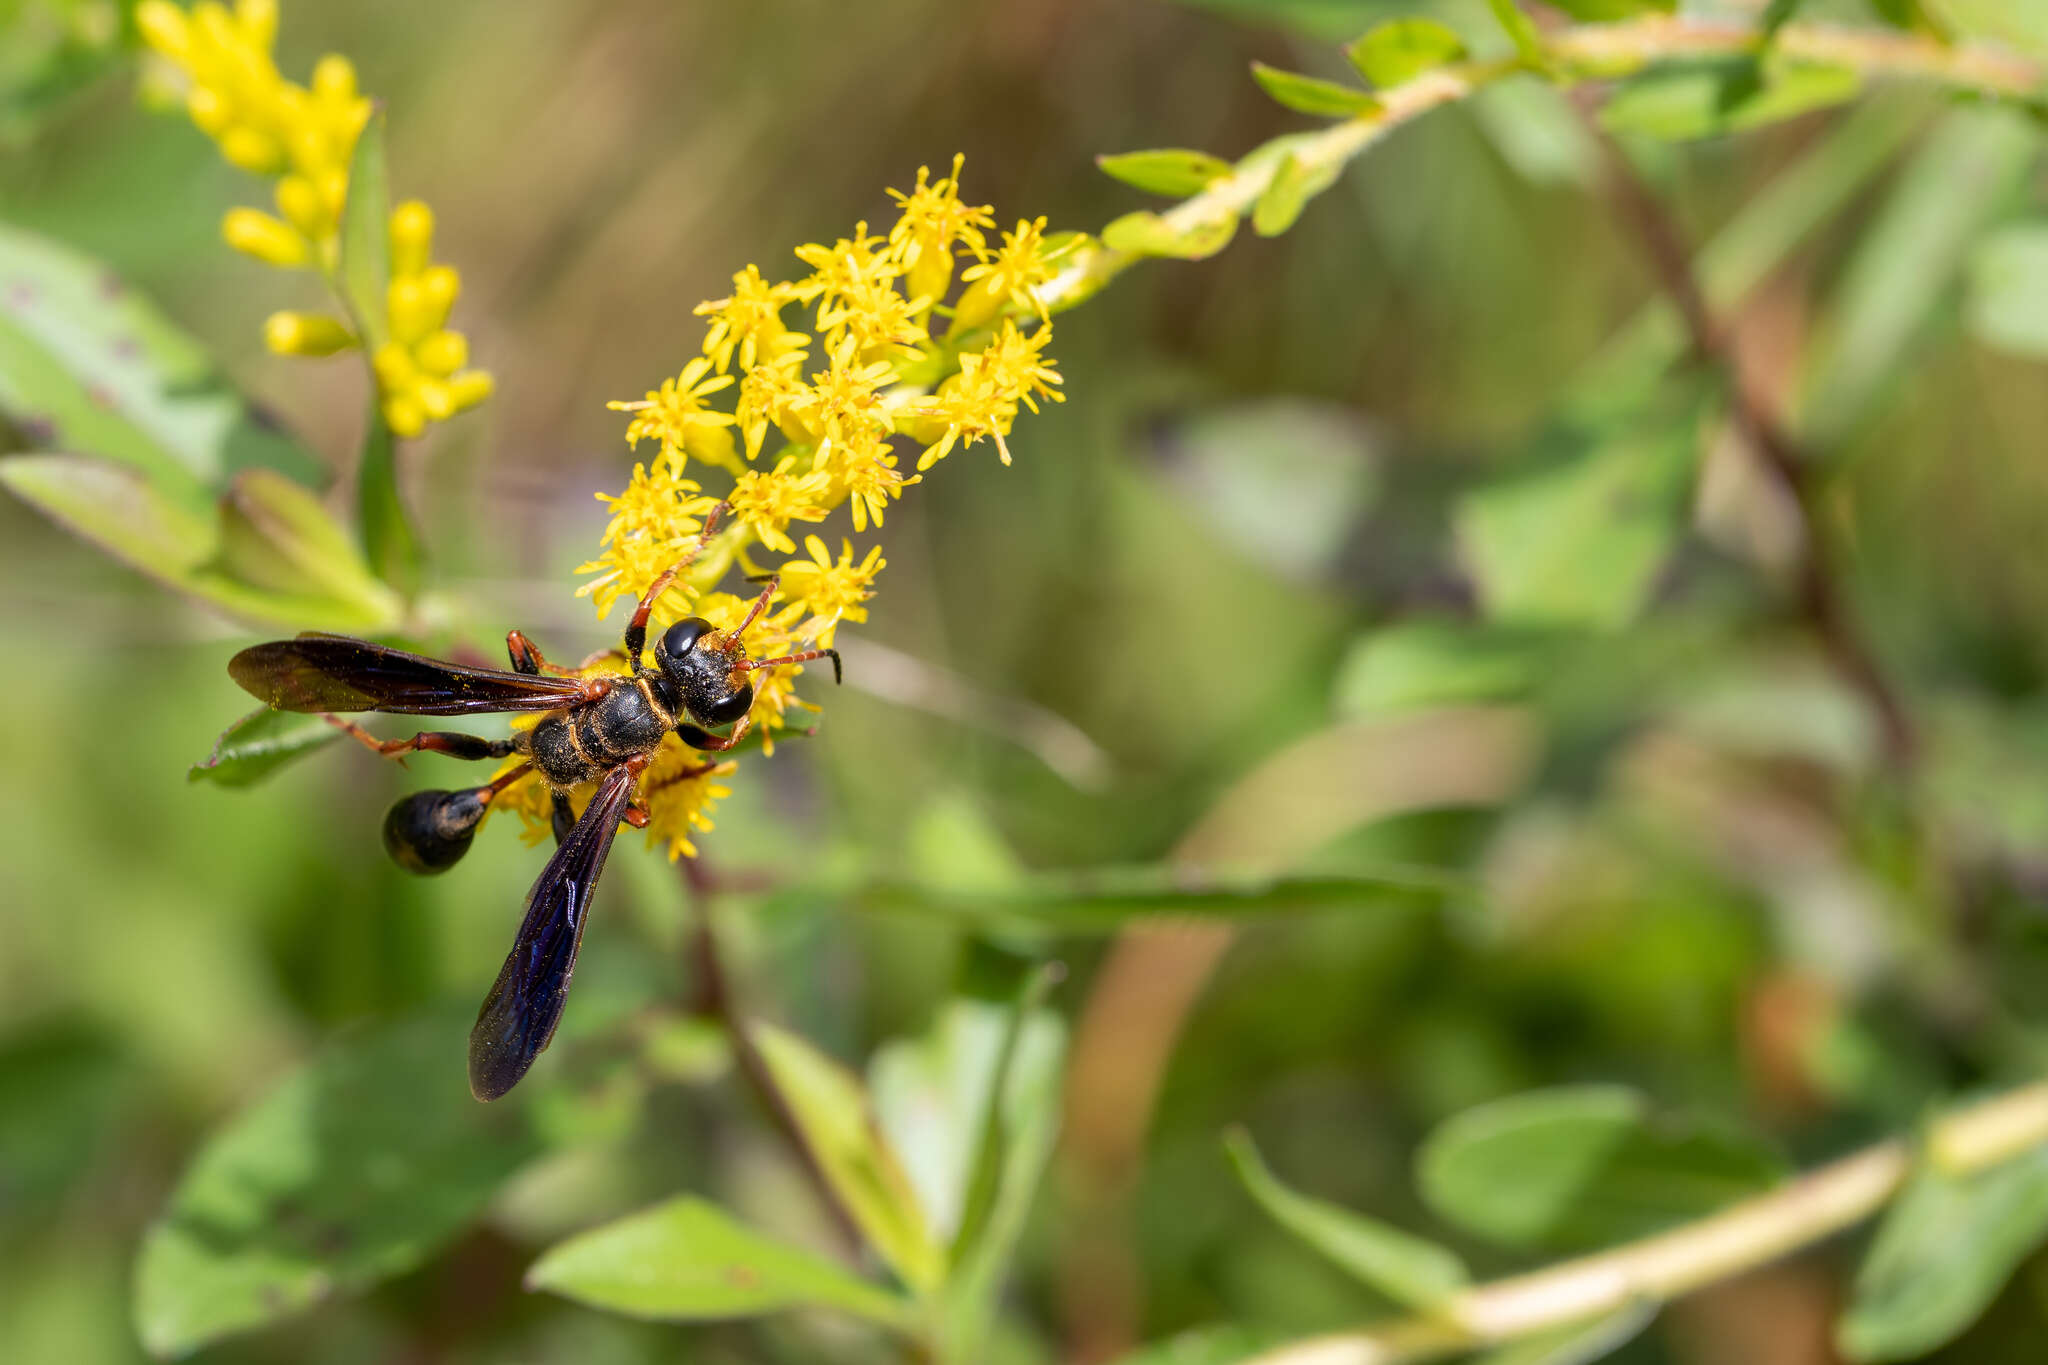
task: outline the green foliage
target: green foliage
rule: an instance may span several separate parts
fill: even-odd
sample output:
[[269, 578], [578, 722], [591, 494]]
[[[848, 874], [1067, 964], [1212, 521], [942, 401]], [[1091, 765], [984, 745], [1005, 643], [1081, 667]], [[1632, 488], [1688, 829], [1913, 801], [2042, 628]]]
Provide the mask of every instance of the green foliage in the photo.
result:
[[692, 1196], [681, 1196], [577, 1236], [549, 1250], [527, 1273], [528, 1286], [557, 1293], [592, 1306], [637, 1317], [680, 1320], [744, 1317], [796, 1307], [829, 1307], [894, 1328], [905, 1324], [912, 1311], [909, 1303], [873, 1286], [824, 1259], [774, 1240], [740, 1223], [714, 1205]]
[[1310, 200], [1336, 182], [1341, 172], [1339, 166], [1306, 164], [1289, 155], [1283, 158], [1254, 206], [1253, 227], [1260, 236], [1277, 236], [1292, 227]]
[[1588, 1321], [1533, 1335], [1517, 1342], [1473, 1357], [1469, 1365], [1586, 1365], [1607, 1357], [1641, 1334], [1655, 1317], [1655, 1308], [1641, 1304]]
[[1456, 31], [1441, 23], [1427, 18], [1404, 18], [1383, 22], [1347, 46], [1344, 51], [1358, 72], [1373, 84], [1382, 88], [1399, 85], [1428, 70], [1463, 59], [1467, 49]]
[[1477, 1234], [1510, 1246], [1587, 1246], [1619, 1241], [1705, 1214], [1776, 1182], [1783, 1167], [1757, 1144], [1714, 1130], [1677, 1127], [1652, 1121], [1644, 1096], [1620, 1086], [1579, 1086], [1516, 1095], [1461, 1113], [1434, 1131], [1417, 1155], [1418, 1188], [1441, 1216]]
[[1118, 180], [1151, 193], [1179, 197], [1198, 193], [1214, 181], [1231, 173], [1230, 163], [1206, 153], [1182, 149], [1168, 149], [1097, 156], [1096, 163], [1105, 173]]
[[1518, 5], [1515, 0], [1488, 0], [1489, 8], [1512, 42], [1520, 59], [1528, 68], [1540, 71], [1548, 68], [1549, 58], [1543, 46], [1542, 39], [1532, 20]]
[[1470, 1283], [1469, 1273], [1454, 1252], [1369, 1218], [1295, 1192], [1280, 1182], [1267, 1168], [1247, 1134], [1235, 1132], [1226, 1136], [1226, 1148], [1239, 1178], [1253, 1198], [1277, 1222], [1371, 1288], [1402, 1305], [1428, 1312]]
[[1838, 1343], [1847, 1358], [1857, 1361], [1899, 1361], [1920, 1357], [1952, 1340], [1980, 1316], [2015, 1270], [2048, 1236], [2048, 1148], [2043, 1146], [2004, 1166], [1968, 1177], [1947, 1176], [1923, 1167], [1889, 1210], [1857, 1276], [1854, 1296], [1838, 1326]]
[[1234, 235], [1237, 224], [1236, 215], [1182, 226], [1160, 215], [1145, 210], [1123, 215], [1106, 226], [1100, 237], [1109, 249], [1140, 255], [1199, 260], [1215, 254], [1227, 246]]
[[1319, 117], [1344, 118], [1371, 114], [1379, 111], [1378, 101], [1368, 93], [1330, 81], [1284, 70], [1256, 62], [1251, 66], [1254, 77], [1262, 89], [1276, 102], [1293, 111]]
[[222, 732], [208, 756], [192, 765], [187, 776], [192, 782], [205, 781], [228, 787], [251, 786], [265, 779], [279, 768], [320, 749], [341, 738], [341, 732], [320, 716], [277, 711], [266, 706], [249, 713]]
[[2011, 225], [1987, 236], [1976, 248], [1969, 262], [1969, 318], [1975, 335], [1984, 343], [2031, 357], [2048, 357], [2048, 224], [2030, 222]]
[[1602, 107], [1601, 119], [1609, 128], [1673, 141], [1721, 136], [1758, 128], [1845, 103], [1860, 94], [1863, 80], [1854, 69], [1809, 63], [1773, 62], [1753, 80], [1742, 81], [1756, 69], [1744, 60], [1731, 63], [1651, 71], [1627, 83]]
[[358, 138], [349, 170], [349, 193], [342, 212], [339, 261], [336, 266], [341, 295], [348, 308], [352, 327], [371, 353], [386, 343], [387, 295], [391, 279], [389, 223], [392, 209], [385, 144], [385, 115], [381, 112], [374, 113]]
[[261, 1326], [339, 1294], [349, 1294], [417, 1265], [473, 1218], [506, 1177], [540, 1151], [515, 1108], [483, 1108], [470, 1099], [449, 1040], [461, 1034], [463, 1016], [440, 1010], [340, 1040], [233, 1120], [206, 1143], [144, 1240], [136, 1273], [133, 1310], [142, 1341], [156, 1355], [180, 1355], [223, 1336]]

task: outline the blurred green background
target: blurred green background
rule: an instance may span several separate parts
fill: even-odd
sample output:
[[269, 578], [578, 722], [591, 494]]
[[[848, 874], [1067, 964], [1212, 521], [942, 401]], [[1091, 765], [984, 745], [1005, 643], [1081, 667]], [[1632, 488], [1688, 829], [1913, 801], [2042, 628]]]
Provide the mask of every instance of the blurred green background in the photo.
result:
[[[1640, 1085], [1661, 1109], [1737, 1126], [1800, 1166], [1912, 1124], [1938, 1096], [2027, 1074], [2048, 1048], [2048, 922], [2046, 463], [2048, 388], [1996, 253], [2041, 205], [2039, 135], [1907, 87], [1735, 139], [1626, 145], [1686, 236], [1703, 245], [1789, 175], [1839, 174], [1827, 211], [1769, 259], [1734, 320], [1756, 375], [1827, 460], [1821, 534], [1850, 612], [1911, 709], [1917, 763], [1903, 775], [1788, 603], [1801, 527], [1732, 442], [1683, 346], [1597, 369], [1657, 287], [1602, 184], [1598, 151], [1561, 96], [1527, 83], [1424, 119], [1366, 157], [1282, 239], [1242, 238], [1207, 263], [1150, 262], [1057, 325], [1068, 403], [1019, 422], [1007, 470], [983, 446], [950, 459], [888, 515], [880, 593], [850, 655], [817, 737], [744, 764], [705, 858], [781, 888], [728, 911], [723, 930], [745, 1004], [851, 1061], [910, 1031], [1003, 943], [932, 915], [871, 913], [814, 887], [874, 873], [949, 886], [1035, 869], [1189, 858], [1431, 869], [1457, 889], [1438, 903], [1327, 910], [1117, 949], [1094, 937], [1054, 942], [1070, 973], [1054, 999], [1077, 1028], [1067, 1133], [1014, 1275], [1008, 1359], [1094, 1357], [1218, 1319], [1289, 1335], [1355, 1323], [1386, 1308], [1263, 1218], [1232, 1180], [1217, 1135], [1243, 1123], [1293, 1184], [1436, 1235], [1407, 1167], [1429, 1126], [1467, 1105], [1535, 1086], [1596, 1079]], [[472, 608], [460, 636], [486, 650], [515, 624], [563, 659], [610, 641], [572, 587], [630, 464], [607, 399], [637, 396], [697, 351], [695, 305], [745, 263], [794, 274], [790, 247], [894, 216], [883, 191], [965, 152], [968, 199], [1093, 230], [1141, 200], [1091, 167], [1097, 152], [1184, 145], [1231, 155], [1305, 123], [1259, 94], [1249, 60], [1335, 73], [1334, 41], [1411, 6], [1357, 0], [834, 4], [358, 2], [284, 5], [282, 69], [345, 51], [388, 110], [395, 189], [430, 201], [465, 288], [456, 316], [499, 393], [417, 450], [407, 478], [445, 580]], [[542, 855], [501, 826], [449, 877], [410, 881], [378, 849], [377, 820], [399, 790], [447, 781], [431, 755], [404, 771], [333, 749], [250, 791], [187, 783], [186, 770], [246, 706], [223, 666], [247, 635], [120, 570], [13, 500], [0, 500], [0, 627], [15, 683], [0, 737], [0, 1360], [136, 1360], [127, 1296], [137, 1238], [205, 1133], [334, 1034], [485, 989]], [[204, 1361], [789, 1361], [862, 1357], [869, 1348], [808, 1317], [703, 1329], [636, 1325], [518, 1289], [535, 1250], [573, 1229], [688, 1187], [799, 1231], [817, 1219], [769, 1123], [715, 1057], [523, 1176], [479, 1228], [398, 1281], [202, 1354]], [[11, 111], [0, 156], [0, 217], [100, 256], [217, 350], [234, 379], [337, 465], [349, 460], [364, 399], [359, 367], [265, 355], [261, 319], [315, 294], [220, 247], [219, 215], [254, 192], [184, 120], [147, 113], [119, 75]], [[1683, 1302], [1622, 1360], [1823, 1363], [1852, 1261], [1830, 1250]], [[570, 1014], [688, 988], [682, 881], [629, 835], [613, 860]], [[1536, 507], [1537, 568], [1475, 526], [1472, 494], [1605, 442], [1670, 442], [1703, 473]], [[2048, 1261], [2036, 1256], [1947, 1360], [2021, 1360], [2048, 1333]], [[1494, 555], [1601, 600], [1562, 622], [1502, 619]], [[1614, 550], [1595, 520], [1674, 510], [1676, 535]], [[2045, 38], [2028, 6], [1951, 6], [2017, 45]], [[1529, 1262], [1459, 1239], [1482, 1274]], [[1433, 11], [1483, 33], [1477, 0]]]

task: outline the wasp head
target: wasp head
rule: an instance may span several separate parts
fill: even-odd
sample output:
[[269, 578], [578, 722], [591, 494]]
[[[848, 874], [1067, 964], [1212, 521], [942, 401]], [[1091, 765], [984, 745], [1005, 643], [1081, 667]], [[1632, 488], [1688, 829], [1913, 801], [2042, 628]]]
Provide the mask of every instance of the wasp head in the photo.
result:
[[655, 642], [655, 663], [670, 691], [675, 708], [703, 727], [718, 727], [740, 720], [751, 709], [756, 692], [746, 675], [751, 662], [735, 635], [718, 631], [705, 619], [693, 617], [675, 623]]

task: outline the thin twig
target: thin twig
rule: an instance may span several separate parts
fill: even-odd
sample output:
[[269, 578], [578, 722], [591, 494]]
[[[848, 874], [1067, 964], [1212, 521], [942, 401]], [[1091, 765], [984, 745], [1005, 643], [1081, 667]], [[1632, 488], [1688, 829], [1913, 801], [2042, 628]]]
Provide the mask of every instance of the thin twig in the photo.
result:
[[[1639, 1304], [1659, 1304], [1761, 1267], [1862, 1223], [1891, 1201], [1916, 1166], [1916, 1147], [1895, 1137], [1810, 1172], [1771, 1191], [1684, 1226], [1585, 1257], [1472, 1288], [1454, 1295], [1428, 1316], [1401, 1320], [1382, 1327], [1293, 1343], [1255, 1358], [1251, 1365], [1399, 1365], [1513, 1340]], [[2048, 1082], [2039, 1082], [1941, 1118], [1928, 1131], [1923, 1151], [1946, 1175], [1962, 1178], [2004, 1163], [2048, 1143]]]
[[1692, 262], [1692, 252], [1664, 205], [1644, 184], [1624, 152], [1600, 124], [1583, 89], [1573, 92], [1574, 101], [1600, 150], [1608, 191], [1682, 320], [1698, 358], [1724, 371], [1731, 389], [1732, 413], [1737, 430], [1785, 491], [1799, 514], [1805, 543], [1794, 582], [1797, 607], [1844, 681], [1866, 700], [1878, 720], [1886, 756], [1895, 770], [1910, 773], [1918, 753], [1918, 737], [1907, 705], [1878, 662], [1850, 612], [1824, 526], [1823, 489], [1814, 463], [1800, 448], [1744, 361], [1739, 333], [1715, 317]]
[[682, 858], [680, 865], [696, 914], [687, 949], [696, 986], [695, 1013], [720, 1024], [728, 1037], [736, 1063], [794, 1153], [834, 1224], [845, 1251], [856, 1254], [863, 1243], [853, 1216], [831, 1184], [752, 1037], [720, 958], [714, 922], [720, 882], [697, 857]]

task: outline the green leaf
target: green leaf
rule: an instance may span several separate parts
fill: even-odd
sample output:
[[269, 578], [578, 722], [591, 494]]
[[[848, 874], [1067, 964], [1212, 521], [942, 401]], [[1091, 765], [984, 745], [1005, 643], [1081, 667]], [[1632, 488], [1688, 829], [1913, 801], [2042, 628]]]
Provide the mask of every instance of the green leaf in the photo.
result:
[[1408, 709], [1515, 698], [1525, 695], [1543, 679], [1559, 636], [1546, 629], [1448, 621], [1419, 620], [1399, 623], [1371, 633], [1357, 641], [1339, 668], [1333, 690], [1337, 712], [1346, 718], [1376, 715]]
[[1555, 7], [1580, 22], [1608, 22], [1624, 20], [1648, 13], [1671, 13], [1677, 10], [1677, 0], [1551, 0]]
[[348, 533], [333, 520], [317, 497], [291, 480], [267, 470], [246, 470], [237, 476], [221, 503], [221, 565], [234, 579], [258, 588], [283, 593], [322, 597], [359, 605], [367, 615], [396, 616], [402, 606], [371, 573]]
[[1656, 1316], [1656, 1306], [1643, 1302], [1604, 1316], [1540, 1333], [1469, 1359], [1464, 1365], [1589, 1365], [1615, 1352], [1639, 1335]]
[[121, 68], [130, 55], [132, 34], [121, 18], [126, 5], [80, 0], [12, 0], [0, 8], [0, 144], [24, 144], [37, 132], [44, 118], [62, 109], [69, 98]]
[[1166, 216], [1146, 211], [1139, 211], [1119, 217], [1104, 228], [1100, 239], [1109, 249], [1138, 255], [1188, 259], [1202, 259], [1220, 252], [1234, 236], [1238, 220], [1236, 213], [1208, 219], [1191, 226], [1179, 226]]
[[134, 468], [115, 461], [82, 456], [48, 454], [0, 458], [0, 483], [32, 506], [113, 557], [164, 584], [235, 617], [254, 622], [374, 634], [389, 631], [397, 624], [394, 601], [345, 600], [324, 594], [281, 592], [246, 584], [226, 573], [220, 563], [222, 524], [218, 513], [197, 511]]
[[1240, 1365], [1263, 1352], [1283, 1345], [1289, 1338], [1276, 1328], [1229, 1323], [1193, 1329], [1148, 1345], [1115, 1361], [1113, 1365]]
[[1283, 159], [1254, 206], [1253, 225], [1256, 234], [1269, 237], [1281, 234], [1294, 224], [1309, 200], [1335, 184], [1341, 172], [1341, 164], [1307, 164], [1290, 155]]
[[1949, 112], [1922, 142], [1863, 231], [1854, 254], [1836, 286], [1808, 361], [1801, 426], [1810, 449], [1835, 450], [1886, 398], [1903, 390], [1894, 380], [1916, 339], [1926, 332], [1985, 224], [2004, 209], [2021, 187], [2037, 146], [2035, 135], [2021, 116], [2007, 109], [1977, 108]]
[[363, 127], [354, 149], [340, 227], [339, 287], [357, 335], [363, 339], [365, 353], [372, 356], [390, 339], [387, 328], [390, 273], [390, 199], [385, 138], [385, 116], [380, 107]]
[[413, 1268], [475, 1217], [499, 1186], [539, 1150], [516, 1109], [475, 1104], [464, 1083], [459, 1047], [468, 1023], [467, 1009], [438, 1011], [351, 1037], [293, 1073], [230, 1121], [203, 1146], [144, 1238], [135, 1280], [134, 1316], [145, 1347], [159, 1356], [181, 1354], [227, 1335], [260, 1326]]
[[1457, 539], [1488, 616], [1501, 621], [1611, 629], [1627, 623], [1642, 607], [1683, 528], [1699, 442], [1691, 420], [1669, 419], [1609, 435], [1561, 464], [1483, 486], [1461, 499], [1454, 516]]
[[295, 443], [265, 424], [221, 378], [204, 349], [102, 264], [69, 248], [19, 229], [0, 225], [0, 440], [10, 425], [26, 447], [42, 450], [64, 449], [120, 462], [150, 478], [163, 498], [195, 513], [207, 510], [211, 494], [239, 469], [265, 466], [306, 480], [318, 475], [320, 464]]
[[829, 892], [836, 900], [865, 912], [936, 916], [989, 931], [1066, 934], [1115, 932], [1131, 922], [1156, 917], [1249, 919], [1335, 910], [1357, 913], [1434, 904], [1461, 886], [1453, 877], [1423, 869], [1389, 869], [1372, 874], [1277, 875], [1267, 872], [1152, 865], [1103, 868], [1030, 877], [1014, 888], [980, 890], [883, 879]]
[[1515, 0], [1488, 0], [1488, 4], [1501, 26], [1513, 43], [1523, 64], [1532, 70], [1543, 71], [1549, 68], [1550, 60], [1543, 46], [1540, 34], [1530, 17], [1518, 7]]
[[1272, 99], [1288, 109], [1311, 116], [1342, 118], [1372, 114], [1380, 111], [1379, 101], [1370, 93], [1334, 82], [1273, 67], [1261, 62], [1253, 62], [1252, 69], [1255, 80]]
[[1199, 150], [1164, 149], [1098, 156], [1096, 163], [1107, 175], [1141, 190], [1167, 196], [1182, 197], [1199, 193], [1216, 180], [1229, 176], [1233, 169], [1229, 162]]
[[1985, 239], [1972, 254], [1969, 270], [1969, 318], [1974, 335], [1988, 346], [2048, 360], [2048, 222], [2027, 222], [2002, 229]]
[[1399, 85], [1430, 69], [1465, 58], [1468, 51], [1456, 31], [1435, 20], [1419, 17], [1391, 19], [1374, 28], [1344, 48], [1347, 56], [1359, 73], [1380, 89]]
[[1922, 1357], [1954, 1339], [1987, 1308], [2011, 1274], [2048, 1236], [2048, 1146], [1995, 1168], [1967, 1177], [1950, 1177], [1928, 1168], [1920, 1171], [1888, 1210], [1857, 1277], [1851, 1304], [1837, 1325], [1837, 1342], [1845, 1355], [1855, 1361], [1890, 1361]]
[[1647, 1104], [1638, 1093], [1623, 1086], [1588, 1085], [1529, 1092], [1478, 1106], [1451, 1118], [1434, 1130], [1417, 1155], [1418, 1186], [1438, 1214], [1479, 1235], [1509, 1246], [1590, 1246], [1637, 1237], [1707, 1213], [1774, 1185], [1785, 1173], [1780, 1161], [1752, 1141], [1718, 1130], [1651, 1123]]
[[753, 1035], [762, 1057], [823, 1175], [870, 1243], [911, 1289], [926, 1294], [944, 1278], [946, 1259], [897, 1156], [882, 1137], [867, 1094], [857, 1078], [794, 1035], [768, 1025], [756, 1025]]
[[358, 469], [358, 511], [364, 549], [378, 577], [408, 598], [417, 593], [421, 581], [423, 554], [397, 486], [396, 439], [376, 401], [372, 401], [366, 421], [365, 438]]
[[1611, 129], [1676, 141], [1722, 136], [1779, 122], [1853, 100], [1863, 88], [1860, 74], [1852, 68], [1810, 63], [1774, 62], [1762, 71], [1745, 58], [1730, 62], [1655, 69], [1628, 81], [1601, 109], [1602, 122]]
[[264, 706], [241, 718], [220, 734], [209, 756], [188, 769], [188, 781], [206, 781], [233, 788], [255, 785], [281, 767], [340, 738], [342, 733], [319, 716], [282, 712]]
[[1922, 0], [1869, 0], [1870, 8], [1885, 22], [1893, 26], [1947, 41], [1952, 35], [1948, 26], [1931, 13]]
[[549, 1249], [527, 1273], [527, 1287], [551, 1291], [594, 1307], [641, 1318], [691, 1320], [745, 1317], [798, 1307], [832, 1307], [890, 1327], [905, 1327], [913, 1311], [905, 1301], [807, 1251], [787, 1245], [741, 1223], [714, 1204], [684, 1195], [585, 1232]]
[[1236, 1130], [1225, 1137], [1226, 1150], [1238, 1176], [1249, 1193], [1274, 1220], [1368, 1286], [1400, 1304], [1423, 1311], [1434, 1309], [1471, 1282], [1463, 1262], [1446, 1248], [1328, 1202], [1304, 1196], [1282, 1184], [1264, 1164], [1248, 1134]]

